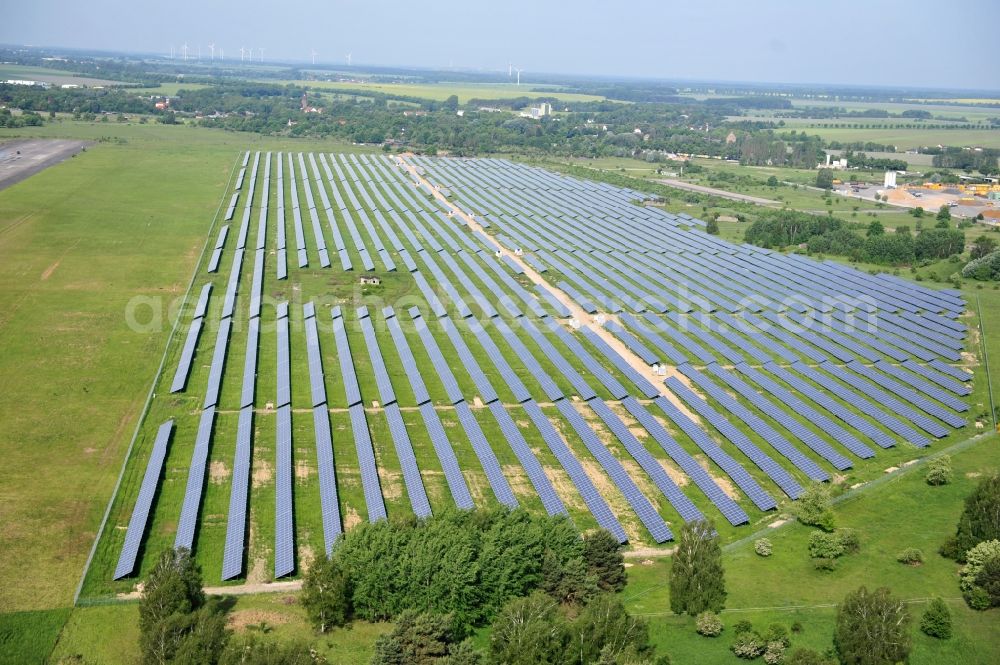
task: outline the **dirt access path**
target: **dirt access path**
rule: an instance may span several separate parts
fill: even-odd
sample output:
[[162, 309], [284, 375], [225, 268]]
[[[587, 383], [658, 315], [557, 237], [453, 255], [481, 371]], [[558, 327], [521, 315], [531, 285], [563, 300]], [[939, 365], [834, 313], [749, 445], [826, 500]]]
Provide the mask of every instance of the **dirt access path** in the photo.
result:
[[19, 139], [0, 144], [0, 191], [25, 179], [78, 153], [91, 144], [85, 141], [54, 139]]
[[[616, 317], [599, 310], [596, 316], [590, 315], [563, 291], [550, 283], [520, 256], [508, 252], [506, 256], [515, 262], [532, 282], [542, 286], [551, 292], [560, 303], [567, 307], [572, 317], [597, 335], [617, 352], [635, 370], [659, 389], [661, 394], [696, 423], [700, 421], [675, 394], [662, 388], [664, 377], [656, 374], [649, 365], [622, 343], [617, 337], [600, 325], [588, 325], [593, 319], [601, 316], [617, 322]], [[487, 235], [484, 227], [469, 214], [442, 194], [435, 185], [422, 176], [414, 165], [406, 161], [412, 154], [406, 153], [395, 158], [397, 163], [407, 171], [409, 175], [433, 193], [434, 197], [446, 205], [453, 215], [459, 217], [472, 229]], [[673, 376], [691, 388], [689, 379], [672, 367], [667, 367], [667, 376]], [[569, 319], [555, 319], [570, 331]]]

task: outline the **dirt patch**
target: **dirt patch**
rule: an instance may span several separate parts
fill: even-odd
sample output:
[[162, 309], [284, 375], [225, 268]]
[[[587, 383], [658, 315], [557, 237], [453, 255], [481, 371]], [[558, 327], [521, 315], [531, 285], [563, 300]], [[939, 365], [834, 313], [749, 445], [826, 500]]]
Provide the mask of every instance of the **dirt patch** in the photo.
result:
[[522, 429], [529, 429], [531, 425], [530, 421], [524, 420], [517, 420], [515, 421], [518, 427]]
[[295, 465], [295, 477], [300, 480], [306, 480], [313, 474], [313, 470], [304, 459], [297, 459]]
[[772, 522], [767, 525], [769, 529], [770, 528], [775, 529], [783, 525], [792, 521], [791, 518], [785, 518], [783, 519], [779, 519]]
[[725, 477], [712, 474], [711, 469], [706, 458], [702, 455], [696, 455], [695, 459], [709, 475], [710, 477], [729, 498], [737, 502], [740, 500], [740, 496], [729, 479]]
[[533, 496], [538, 494], [520, 465], [511, 464], [502, 466], [502, 471], [515, 495], [522, 496]]
[[623, 552], [623, 557], [627, 559], [642, 559], [640, 565], [652, 565], [651, 558], [661, 558], [671, 555], [676, 549], [676, 547], [660, 548], [636, 546], [629, 546]]
[[262, 610], [238, 610], [229, 613], [227, 620], [227, 627], [237, 632], [243, 632], [250, 627], [256, 627], [265, 624], [271, 626], [276, 626], [285, 624], [289, 622], [289, 618], [285, 615], [277, 612]]
[[212, 461], [209, 470], [209, 478], [211, 483], [216, 484], [223, 484], [230, 477], [231, 472], [224, 462], [220, 461]]
[[658, 461], [672, 481], [679, 487], [684, 487], [691, 481], [681, 470], [677, 468], [670, 462], [664, 459], [659, 459]]
[[834, 484], [842, 484], [846, 481], [847, 477], [846, 475], [834, 473], [832, 476], [831, 481]]
[[982, 476], [982, 472], [968, 472], [964, 475], [968, 478], [977, 478]]
[[607, 476], [600, 465], [590, 459], [583, 459], [579, 461], [592, 482], [618, 519], [630, 542], [640, 542], [642, 532], [635, 518], [635, 514], [631, 507]]
[[888, 474], [899, 470], [899, 467], [895, 466], [891, 466], [885, 469], [884, 468], [884, 473]]
[[[267, 566], [267, 550], [259, 552], [254, 552], [255, 556], [249, 557], [249, 569], [246, 576], [246, 580], [248, 584], [258, 584], [267, 583], [272, 581], [271, 569]], [[255, 520], [251, 519], [250, 523], [248, 540], [251, 545], [251, 550], [256, 549], [252, 546], [257, 540], [257, 536], [258, 528]], [[266, 556], [259, 556], [264, 553]]]
[[403, 485], [402, 473], [385, 469], [381, 464], [378, 468], [381, 490], [384, 498], [388, 500], [394, 500], [402, 497], [404, 484]]
[[583, 511], [587, 511], [587, 507], [583, 502], [576, 488], [564, 470], [560, 468], [545, 466], [543, 468], [545, 473], [557, 494], [563, 503], [568, 508]]
[[344, 529], [347, 531], [362, 523], [362, 518], [355, 508], [348, 506], [347, 505], [344, 516]]
[[40, 280], [43, 281], [47, 280], [53, 273], [57, 269], [61, 262], [61, 259], [56, 261], [45, 270], [41, 275]]
[[252, 487], [257, 488], [269, 484], [273, 481], [274, 472], [272, 466], [264, 459], [258, 459], [254, 467], [252, 475]]

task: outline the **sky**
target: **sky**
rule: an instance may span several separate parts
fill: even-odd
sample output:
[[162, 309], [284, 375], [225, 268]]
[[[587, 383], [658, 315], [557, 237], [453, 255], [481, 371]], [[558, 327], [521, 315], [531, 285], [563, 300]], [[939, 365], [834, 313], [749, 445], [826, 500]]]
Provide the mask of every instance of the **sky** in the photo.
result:
[[523, 70], [522, 81], [530, 83], [531, 72], [669, 79], [911, 86], [1000, 90], [1000, 71], [995, 61], [1000, 23], [1000, 1], [972, 0], [956, 4], [918, 0], [688, 0], [533, 0], [422, 0], [287, 0], [283, 2], [187, 0], [161, 2], [108, 0], [38, 0], [5, 3], [0, 24], [0, 43], [166, 53], [186, 42], [192, 55], [201, 44], [202, 58], [208, 58], [210, 42], [223, 49], [227, 60], [238, 59], [240, 47], [263, 49], [265, 59], [308, 61], [314, 49], [319, 63], [343, 63], [348, 52], [356, 64], [506, 71], [509, 62]]

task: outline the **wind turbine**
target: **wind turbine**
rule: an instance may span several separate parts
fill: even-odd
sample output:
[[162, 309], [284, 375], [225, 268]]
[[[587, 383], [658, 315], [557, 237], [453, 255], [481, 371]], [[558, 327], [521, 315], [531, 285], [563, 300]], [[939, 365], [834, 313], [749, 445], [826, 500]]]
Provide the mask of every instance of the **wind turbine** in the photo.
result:
[[264, 61], [264, 53], [265, 49], [263, 48], [261, 48], [259, 49], [260, 53], [260, 62], [263, 63]]
[[182, 47], [183, 60], [186, 62], [187, 61], [188, 53], [188, 46], [186, 42], [185, 42]]
[[520, 84], [520, 76], [521, 74], [524, 70], [517, 68], [515, 69], [516, 75], [516, 85], [519, 86]]
[[211, 43], [207, 45], [210, 50], [211, 56], [211, 60], [215, 61], [214, 60], [215, 44]]
[[315, 66], [317, 53], [314, 48], [313, 50], [312, 48], [311, 53], [312, 65]]
[[241, 58], [241, 62], [242, 64], [245, 60], [246, 48], [241, 46], [240, 48]]
[[511, 78], [513, 74], [512, 69], [513, 71], [513, 67], [511, 63], [509, 63], [508, 66], [508, 78]]
[[220, 46], [219, 48], [220, 54], [220, 61], [224, 60], [224, 51], [223, 47]]
[[175, 56], [175, 52], [173, 43], [170, 46], [170, 59], [173, 60]]
[[348, 53], [345, 55], [347, 66], [351, 66], [352, 60], [352, 53]]
[[201, 57], [201, 47], [199, 43], [198, 47], [197, 56], [198, 61], [200, 61]]

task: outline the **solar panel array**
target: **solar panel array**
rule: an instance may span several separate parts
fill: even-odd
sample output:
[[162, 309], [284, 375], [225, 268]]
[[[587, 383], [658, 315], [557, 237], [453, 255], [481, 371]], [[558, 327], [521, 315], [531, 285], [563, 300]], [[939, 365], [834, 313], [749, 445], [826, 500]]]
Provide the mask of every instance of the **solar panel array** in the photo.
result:
[[169, 420], [160, 426], [151, 450], [137, 499], [133, 508], [113, 579], [117, 580], [133, 574], [137, 557], [159, 482], [170, 437], [173, 430], [173, 420]]
[[[233, 249], [174, 546], [194, 545], [216, 413], [238, 409], [222, 575], [227, 580], [244, 574], [254, 419], [275, 417], [275, 578], [296, 572], [293, 503], [292, 366], [307, 361], [310, 388], [293, 398], [312, 408], [325, 547], [328, 554], [343, 530], [329, 402], [340, 403], [340, 384], [355, 445], [369, 520], [387, 517], [377, 452], [378, 421], [384, 413], [413, 514], [424, 518], [432, 512], [415, 438], [430, 440], [455, 505], [470, 510], [475, 504], [462, 466], [456, 450], [472, 448], [499, 504], [519, 506], [503, 454], [517, 461], [549, 514], [569, 514], [561, 492], [579, 495], [595, 521], [624, 543], [628, 536], [592, 474], [607, 476], [627, 505], [657, 543], [671, 538], [670, 515], [696, 521], [715, 509], [733, 526], [752, 521], [740, 497], [762, 512], [777, 508], [773, 488], [795, 499], [806, 481], [822, 482], [902, 440], [921, 447], [964, 426], [971, 375], [957, 366], [965, 346], [964, 303], [959, 292], [929, 290], [889, 275], [870, 275], [836, 264], [729, 242], [703, 233], [698, 219], [634, 203], [642, 193], [575, 179], [498, 159], [460, 160], [277, 152], [275, 198], [271, 200], [271, 153], [246, 153], [224, 218], [232, 220], [242, 200], [239, 226], [221, 225], [207, 266], [213, 275]], [[333, 249], [340, 269], [393, 273], [427, 304], [411, 309], [404, 325], [392, 307], [381, 311], [397, 357], [383, 357], [374, 316], [363, 306], [355, 312], [370, 363], [352, 355], [346, 316], [338, 305], [330, 311], [340, 380], [328, 398], [317, 306], [303, 293], [304, 354], [292, 357], [288, 302], [276, 305], [276, 393], [266, 409], [257, 408], [257, 367], [268, 252], [276, 261], [272, 278], [288, 280], [286, 221], [291, 223], [299, 272], [330, 270]], [[206, 326], [213, 281], [204, 284], [173, 375], [171, 393], [184, 393]], [[132, 575], [148, 512], [144, 478], [115, 577]], [[247, 335], [241, 391], [228, 391], [219, 405], [231, 334]], [[556, 462], [572, 483], [557, 493], [542, 457]], [[157, 443], [145, 473], [155, 490]], [[397, 358], [410, 387], [392, 385]], [[241, 294], [249, 319], [235, 323]], [[251, 278], [249, 293], [239, 291], [245, 266]], [[725, 491], [712, 472], [728, 477]]]

